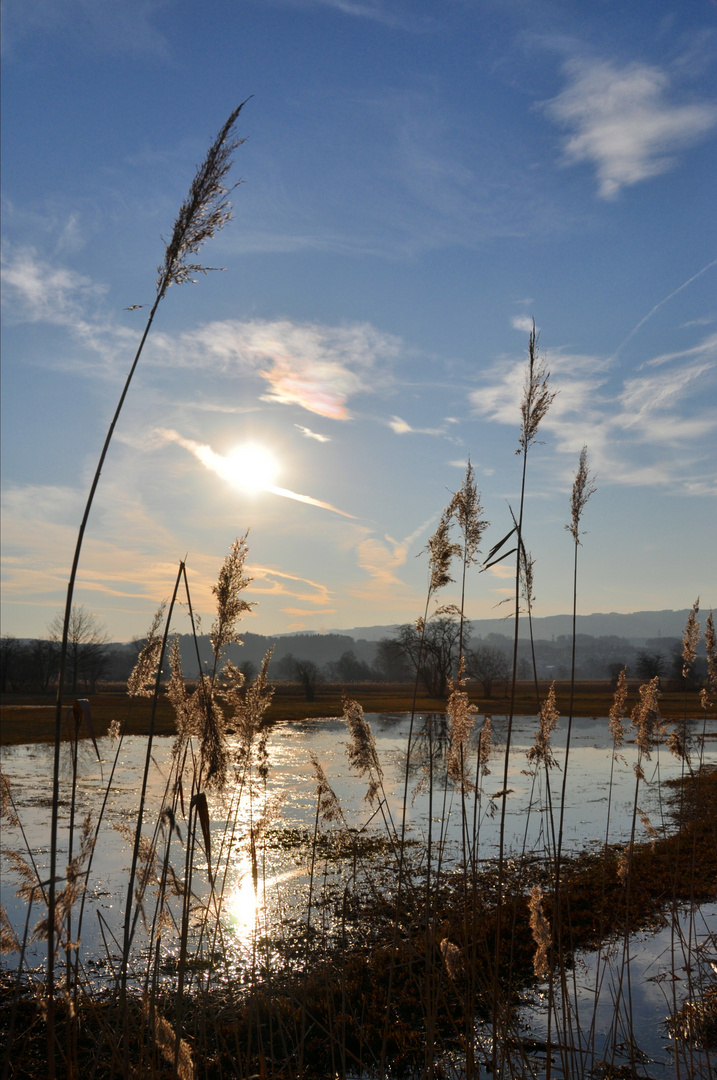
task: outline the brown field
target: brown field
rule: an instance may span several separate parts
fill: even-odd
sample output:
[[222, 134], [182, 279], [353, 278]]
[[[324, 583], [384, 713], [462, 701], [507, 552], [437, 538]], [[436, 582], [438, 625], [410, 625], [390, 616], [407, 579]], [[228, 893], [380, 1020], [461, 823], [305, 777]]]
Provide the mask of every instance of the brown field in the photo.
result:
[[[409, 684], [362, 683], [343, 686], [326, 682], [317, 686], [314, 702], [307, 701], [299, 686], [280, 682], [268, 714], [269, 721], [281, 721], [342, 715], [342, 699], [346, 695], [360, 702], [366, 712], [409, 712], [413, 702], [413, 686]], [[54, 703], [53, 697], [6, 694], [0, 700], [0, 745], [54, 741]], [[113, 719], [126, 723], [126, 734], [148, 734], [152, 700], [143, 698], [130, 701], [123, 689], [112, 685], [90, 696], [90, 700], [96, 736], [104, 735]], [[574, 716], [606, 717], [613, 699], [609, 681], [576, 682]], [[660, 702], [664, 718], [673, 719], [685, 716], [696, 718], [703, 715], [697, 692], [665, 689]], [[480, 696], [478, 686], [469, 686], [469, 694], [480, 713], [503, 715], [509, 711], [509, 699], [500, 692], [489, 699]], [[518, 684], [515, 715], [536, 713], [534, 683], [522, 680]], [[163, 693], [158, 702], [155, 729], [157, 735], [174, 734], [174, 718], [170, 704]], [[445, 712], [447, 701], [433, 698], [420, 691], [415, 705], [419, 712]], [[568, 680], [555, 683], [558, 707], [562, 715], [568, 712], [570, 688]], [[637, 701], [639, 681], [631, 680], [628, 708]], [[538, 683], [541, 700], [547, 693], [549, 682]]]

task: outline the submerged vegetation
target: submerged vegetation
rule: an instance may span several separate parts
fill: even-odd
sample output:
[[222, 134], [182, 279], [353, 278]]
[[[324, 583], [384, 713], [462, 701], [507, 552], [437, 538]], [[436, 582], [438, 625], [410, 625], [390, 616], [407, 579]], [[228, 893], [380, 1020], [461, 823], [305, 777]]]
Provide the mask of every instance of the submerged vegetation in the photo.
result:
[[[518, 680], [518, 622], [533, 618], [535, 566], [526, 544], [525, 510], [529, 457], [555, 394], [532, 327], [520, 416], [521, 493], [508, 533], [481, 557], [485, 522], [471, 464], [427, 546], [427, 597], [410, 642], [417, 653], [401, 799], [390, 799], [374, 733], [359, 700], [343, 701], [349, 767], [366, 785], [361, 828], [351, 825], [332, 778], [314, 757], [313, 829], [282, 829], [269, 793], [273, 690], [267, 675], [270, 653], [251, 680], [225, 656], [245, 611], [247, 535], [235, 540], [218, 574], [211, 663], [185, 674], [173, 630], [181, 603], [196, 643], [197, 626], [186, 567], [180, 562], [170, 601], [154, 618], [128, 685], [130, 710], [111, 730], [115, 755], [90, 812], [82, 818], [77, 792], [80, 736], [96, 744], [95, 718], [87, 701], [63, 702], [63, 674], [74, 581], [92, 497], [129, 380], [110, 428], [82, 522], [68, 590], [55, 726], [49, 858], [39, 859], [24, 835], [9, 781], [2, 779], [3, 814], [18, 843], [4, 855], [26, 907], [23, 927], [1, 914], [2, 949], [17, 960], [0, 981], [0, 1028], [6, 1045], [2, 1077], [253, 1077], [399, 1076], [649, 1076], [633, 1011], [631, 954], [634, 931], [663, 924], [671, 929], [671, 961], [664, 994], [672, 1019], [674, 1076], [708, 1076], [715, 1063], [714, 983], [708, 950], [715, 936], [699, 926], [698, 905], [714, 900], [717, 877], [717, 771], [703, 762], [705, 726], [697, 733], [686, 701], [681, 717], [663, 718], [658, 676], [644, 682], [631, 709], [624, 671], [616, 680], [610, 715], [613, 767], [619, 765], [628, 738], [636, 743], [630, 838], [618, 845], [611, 836], [612, 779], [603, 839], [588, 854], [566, 854], [565, 815], [571, 732], [579, 701], [574, 664], [564, 692]], [[490, 716], [480, 718], [466, 690], [463, 630], [468, 573], [514, 559], [514, 644], [504, 744], [496, 753]], [[82, 944], [95, 850], [135, 706], [146, 701], [146, 753], [134, 815], [118, 829], [130, 854], [119, 929], [98, 916], [103, 956], [87, 956]], [[129, 377], [134, 371], [158, 304], [169, 286], [205, 269], [186, 261], [228, 218], [225, 188], [238, 109], [219, 134], [183, 205], [160, 271], [156, 300]], [[241, 858], [259, 914], [268, 908], [272, 851], [290, 851], [307, 878], [301, 910], [287, 906], [276, 924], [258, 916], [238, 961], [227, 904]], [[506, 842], [512, 733], [528, 685], [539, 728], [524, 764], [532, 791], [526, 816], [541, 816], [541, 845], [512, 851]], [[459, 626], [458, 663], [447, 673], [445, 721], [423, 710], [419, 675], [431, 625], [448, 616]], [[662, 815], [654, 820], [643, 810], [648, 763], [665, 749], [679, 761], [681, 776], [660, 794]], [[575, 620], [581, 519], [595, 487], [583, 447], [570, 503]], [[717, 700], [717, 647], [711, 613], [705, 631], [708, 670], [699, 715], [714, 719]], [[166, 729], [169, 704], [174, 741], [165, 785], [157, 797], [153, 758], [157, 735]], [[521, 1017], [528, 992], [544, 998], [545, 1034], [530, 1036]], [[427, 833], [420, 844], [409, 833], [410, 806], [418, 788], [428, 799]], [[695, 664], [699, 607], [695, 602], [683, 643], [684, 684]], [[581, 950], [596, 950], [592, 1011], [584, 1005], [585, 979], [576, 975]], [[559, 775], [553, 739], [560, 710], [567, 717], [567, 742]], [[597, 1022], [599, 990], [609, 984], [613, 1019], [605, 1032]], [[499, 825], [498, 855], [486, 850], [481, 828], [493, 816]], [[40, 971], [28, 967], [32, 940], [47, 941], [47, 962]], [[457, 575], [461, 606], [441, 605], [440, 593]], [[448, 841], [448, 819], [458, 823], [458, 851]], [[165, 660], [172, 670], [165, 697], [160, 694]]]

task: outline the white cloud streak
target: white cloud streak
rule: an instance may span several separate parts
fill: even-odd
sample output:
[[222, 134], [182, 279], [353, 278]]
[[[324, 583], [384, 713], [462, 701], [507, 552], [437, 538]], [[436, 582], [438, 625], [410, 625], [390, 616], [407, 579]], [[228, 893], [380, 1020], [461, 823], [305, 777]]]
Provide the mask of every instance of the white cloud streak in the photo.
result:
[[[191, 453], [206, 469], [236, 487], [236, 470], [226, 457], [219, 454], [208, 445], [185, 438], [172, 429], [156, 429], [156, 433], [164, 442], [174, 442]], [[272, 494], [330, 511], [344, 517], [352, 518], [355, 516], [338, 508], [327, 502], [274, 485], [267, 484], [260, 489]]]
[[[717, 265], [717, 258], [705, 266], [654, 306], [635, 326], [617, 348], [614, 355], [617, 355], [622, 349], [653, 316], [660, 308], [671, 300], [705, 273], [712, 268]], [[691, 324], [686, 325], [706, 325], [709, 321], [701, 323], [701, 320], [696, 320]]]
[[390, 428], [398, 435], [411, 434], [421, 434], [435, 436], [446, 435], [445, 430], [441, 428], [417, 428], [412, 426], [407, 422], [398, 416], [393, 416], [387, 423]]
[[563, 143], [564, 161], [569, 165], [587, 162], [596, 168], [599, 196], [605, 199], [615, 198], [620, 190], [663, 173], [677, 164], [675, 154], [703, 138], [717, 123], [717, 105], [711, 102], [674, 103], [669, 98], [670, 82], [667, 74], [657, 67], [635, 62], [621, 67], [608, 61], [573, 59], [564, 66], [569, 82], [562, 92], [542, 106], [548, 117], [570, 132]]
[[331, 441], [330, 437], [313, 431], [306, 427], [299, 424], [293, 425], [306, 437], [312, 439], [321, 443], [325, 443]]

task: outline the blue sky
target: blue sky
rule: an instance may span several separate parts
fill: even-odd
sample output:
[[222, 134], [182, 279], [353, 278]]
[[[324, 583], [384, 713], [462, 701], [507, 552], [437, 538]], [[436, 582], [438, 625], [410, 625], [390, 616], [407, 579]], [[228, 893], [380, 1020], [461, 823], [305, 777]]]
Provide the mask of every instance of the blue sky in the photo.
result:
[[[77, 595], [118, 640], [142, 633], [185, 554], [197, 608], [211, 618], [211, 581], [232, 539], [250, 528], [251, 599], [259, 603], [246, 628], [262, 633], [402, 622], [421, 614], [426, 582], [425, 544], [471, 456], [488, 520], [485, 548], [505, 533], [519, 493], [518, 408], [530, 319], [535, 318], [556, 398], [529, 459], [525, 536], [535, 558], [537, 615], [568, 611], [571, 604], [570, 486], [585, 443], [599, 488], [587, 508], [580, 566], [579, 611], [626, 611], [714, 604], [717, 316], [717, 5], [711, 0], [680, 6], [666, 3], [370, 0], [92, 0], [5, 0], [3, 36], [3, 633], [40, 636], [62, 603], [74, 538], [89, 480], [147, 311], [153, 299], [156, 267], [196, 166], [232, 108], [245, 99], [235, 160], [234, 221], [205, 248], [202, 261], [227, 270], [170, 290], [162, 304], [105, 466], [85, 545]], [[511, 591], [509, 571], [497, 568], [469, 580], [468, 613], [492, 618]], [[272, 456], [277, 472], [266, 475], [241, 455], [247, 443]], [[248, 469], [259, 477], [255, 491], [241, 485]]]

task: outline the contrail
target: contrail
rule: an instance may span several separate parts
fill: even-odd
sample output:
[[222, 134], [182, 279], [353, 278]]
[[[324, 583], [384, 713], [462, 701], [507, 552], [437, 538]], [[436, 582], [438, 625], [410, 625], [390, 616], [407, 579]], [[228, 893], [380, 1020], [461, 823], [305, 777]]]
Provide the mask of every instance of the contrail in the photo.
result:
[[271, 493], [287, 498], [329, 510], [343, 516], [354, 519], [354, 515], [348, 513], [339, 509], [328, 503], [303, 494], [296, 493], [284, 488], [273, 486], [268, 486], [262, 489]]
[[651, 317], [664, 305], [708, 270], [717, 264], [717, 259], [715, 259], [700, 270], [681, 285], [666, 297], [655, 305], [647, 315], [643, 317], [616, 349], [613, 355], [615, 358], [622, 349], [634, 336]]
[[[221, 478], [230, 482], [234, 481], [234, 476], [227, 463], [227, 459], [213, 450], [209, 445], [199, 443], [193, 440], [184, 438], [177, 432], [171, 429], [156, 429], [157, 434], [167, 441], [175, 442], [190, 452], [210, 471]], [[279, 496], [321, 508], [351, 519], [355, 516], [338, 508], [327, 502], [283, 488], [271, 485], [267, 485], [260, 489]]]

